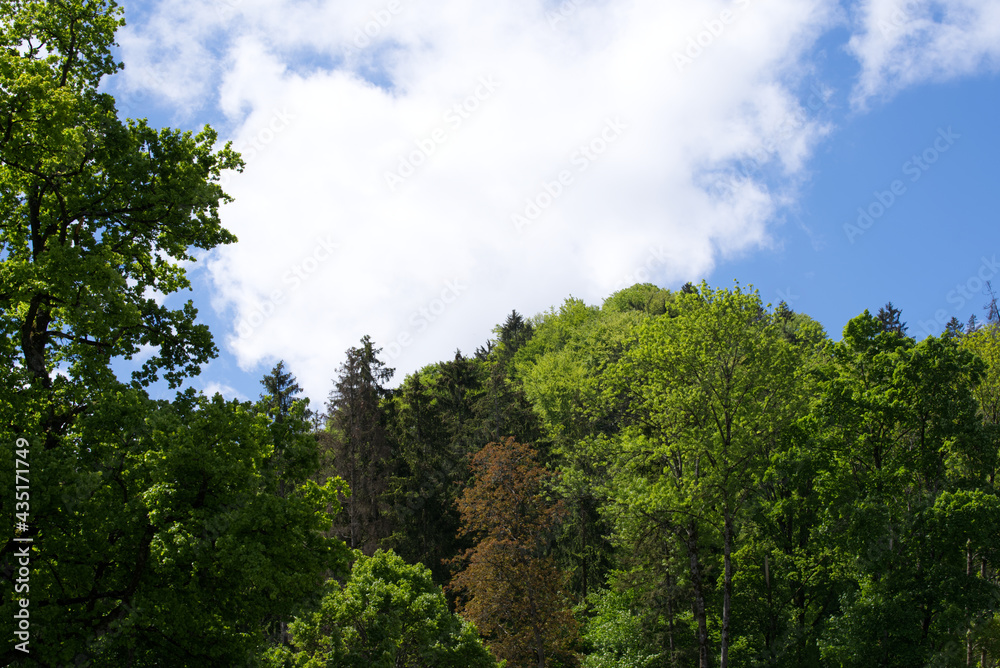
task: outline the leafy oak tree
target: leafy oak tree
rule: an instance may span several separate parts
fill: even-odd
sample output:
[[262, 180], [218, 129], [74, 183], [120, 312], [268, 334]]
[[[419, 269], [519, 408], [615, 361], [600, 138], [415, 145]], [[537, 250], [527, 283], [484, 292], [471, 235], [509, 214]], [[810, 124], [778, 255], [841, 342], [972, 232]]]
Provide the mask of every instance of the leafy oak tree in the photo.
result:
[[474, 626], [450, 612], [442, 588], [434, 583], [429, 570], [419, 564], [409, 565], [391, 551], [378, 550], [370, 557], [359, 554], [345, 583], [331, 581], [318, 611], [304, 615], [291, 624], [293, 647], [274, 649], [267, 658], [266, 665], [311, 668], [338, 666], [346, 668], [393, 668], [400, 666], [435, 668], [493, 668], [498, 664], [481, 642]]
[[[194, 259], [192, 252], [236, 241], [218, 220], [219, 204], [229, 201], [219, 184], [222, 170], [242, 168], [240, 157], [227, 146], [216, 150], [217, 135], [208, 127], [197, 133], [152, 129], [144, 120], [121, 122], [112, 97], [98, 90], [103, 78], [122, 69], [112, 56], [115, 32], [124, 22], [114, 0], [0, 1], [0, 358], [0, 442], [29, 441], [30, 501], [20, 538], [30, 540], [30, 622], [30, 654], [5, 648], [0, 661], [44, 665], [231, 665], [248, 660], [264, 642], [267, 620], [287, 618], [330, 571], [343, 572], [345, 556], [342, 544], [322, 537], [330, 518], [320, 510], [336, 500], [335, 482], [308, 483], [302, 470], [272, 465], [276, 446], [307, 452], [310, 440], [302, 414], [291, 411], [280, 444], [261, 408], [183, 393], [172, 403], [151, 401], [143, 388], [161, 376], [174, 388], [217, 352], [190, 301], [174, 309], [158, 298], [189, 287], [183, 264]], [[0, 547], [2, 633], [13, 639], [14, 552], [19, 543], [7, 539]], [[148, 357], [128, 383], [119, 382], [110, 368], [113, 360], [130, 359], [141, 351]], [[0, 515], [13, 525], [11, 498], [0, 498]], [[12, 490], [14, 471], [4, 463], [1, 484]], [[286, 486], [284, 497], [275, 493], [279, 476]]]

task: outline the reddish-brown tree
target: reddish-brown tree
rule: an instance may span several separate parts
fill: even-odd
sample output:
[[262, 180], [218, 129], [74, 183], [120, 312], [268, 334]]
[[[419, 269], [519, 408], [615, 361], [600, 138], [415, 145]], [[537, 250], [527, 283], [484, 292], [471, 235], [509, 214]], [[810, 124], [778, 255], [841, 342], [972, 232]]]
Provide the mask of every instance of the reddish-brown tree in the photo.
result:
[[578, 627], [571, 610], [571, 601], [565, 589], [567, 575], [558, 569], [551, 555], [553, 533], [564, 515], [563, 504], [547, 496], [548, 484], [555, 475], [538, 464], [536, 451], [531, 447], [508, 438], [486, 446], [472, 458], [471, 468], [476, 481], [463, 492], [458, 504], [462, 519], [461, 535], [471, 535], [479, 539], [476, 545], [454, 560], [465, 568], [452, 579], [450, 587], [459, 594], [459, 613], [478, 626], [497, 658], [506, 659], [510, 667], [578, 666], [580, 661], [574, 650], [578, 640]]

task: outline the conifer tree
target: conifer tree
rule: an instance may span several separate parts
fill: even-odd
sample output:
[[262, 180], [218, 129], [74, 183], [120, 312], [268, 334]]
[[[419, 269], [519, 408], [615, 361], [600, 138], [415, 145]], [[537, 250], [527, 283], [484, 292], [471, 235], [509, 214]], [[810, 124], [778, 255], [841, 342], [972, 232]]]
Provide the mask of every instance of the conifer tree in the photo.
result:
[[386, 427], [386, 415], [383, 403], [392, 393], [385, 386], [395, 372], [377, 357], [381, 351], [367, 335], [362, 338], [360, 347], [349, 348], [328, 401], [329, 429], [332, 435], [332, 458], [336, 472], [348, 483], [350, 496], [343, 501], [346, 524], [338, 530], [350, 547], [371, 555], [378, 548], [380, 541], [390, 535], [389, 516], [387, 512], [387, 495], [392, 468], [392, 449]]

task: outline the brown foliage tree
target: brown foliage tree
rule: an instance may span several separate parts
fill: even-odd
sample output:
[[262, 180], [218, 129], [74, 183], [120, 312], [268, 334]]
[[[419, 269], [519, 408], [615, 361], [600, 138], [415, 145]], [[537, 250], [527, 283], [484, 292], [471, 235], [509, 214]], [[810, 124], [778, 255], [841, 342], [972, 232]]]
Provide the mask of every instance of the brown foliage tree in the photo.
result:
[[531, 447], [508, 438], [486, 446], [472, 458], [471, 469], [476, 479], [473, 485], [465, 489], [457, 504], [463, 521], [460, 535], [476, 536], [478, 544], [453, 561], [466, 567], [452, 579], [450, 588], [459, 593], [459, 613], [477, 625], [498, 658], [506, 659], [510, 667], [578, 666], [580, 661], [574, 649], [578, 641], [578, 627], [571, 611], [571, 602], [565, 588], [567, 577], [557, 567], [551, 553], [553, 533], [565, 513], [563, 504], [546, 496], [547, 484], [555, 475], [538, 464], [536, 451]]

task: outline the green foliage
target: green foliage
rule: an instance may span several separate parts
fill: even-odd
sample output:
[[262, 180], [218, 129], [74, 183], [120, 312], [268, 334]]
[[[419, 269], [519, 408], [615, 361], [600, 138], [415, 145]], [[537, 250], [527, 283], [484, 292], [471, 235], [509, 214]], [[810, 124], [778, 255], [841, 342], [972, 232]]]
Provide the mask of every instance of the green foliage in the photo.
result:
[[[258, 651], [265, 638], [264, 620], [286, 618], [321, 584], [323, 572], [344, 570], [347, 554], [342, 544], [322, 537], [331, 519], [319, 509], [336, 503], [337, 481], [320, 486], [269, 466], [275, 446], [268, 418], [248, 404], [199, 397], [190, 390], [171, 403], [154, 403], [132, 388], [105, 393], [105, 400], [77, 421], [65, 444], [49, 452], [37, 446], [32, 449], [32, 527], [36, 536], [30, 595], [35, 633], [31, 657], [41, 662], [91, 661], [98, 665], [123, 664], [129, 656], [134, 665], [188, 665], [194, 661], [239, 662]], [[296, 448], [316, 450], [299, 415]], [[275, 494], [279, 475], [289, 489], [283, 497]]]
[[453, 362], [410, 375], [393, 396], [392, 437], [396, 447], [395, 455], [399, 468], [391, 483], [390, 495], [394, 532], [385, 542], [408, 561], [427, 564], [439, 584], [444, 584], [451, 577], [445, 562], [469, 545], [457, 537], [460, 523], [456, 500], [468, 477], [467, 460], [468, 444], [464, 436], [469, 436], [459, 414], [465, 409], [471, 417], [471, 409], [465, 396], [470, 388], [453, 385], [456, 369], [444, 370], [452, 365], [464, 366], [468, 360], [458, 358]]
[[664, 531], [678, 541], [691, 566], [689, 576], [695, 603], [701, 661], [707, 660], [709, 638], [707, 612], [710, 586], [706, 579], [705, 552], [721, 548], [723, 559], [720, 643], [723, 666], [729, 649], [734, 565], [731, 558], [739, 549], [743, 518], [753, 502], [778, 435], [791, 423], [800, 404], [795, 351], [783, 338], [779, 319], [765, 311], [756, 292], [711, 290], [703, 283], [698, 294], [683, 294], [677, 301], [678, 314], [672, 318], [649, 319], [640, 329], [638, 341], [621, 364], [619, 381], [636, 389], [637, 401], [633, 408], [637, 423], [622, 440], [614, 495], [618, 504], [639, 522], [633, 526], [641, 535], [651, 530]]
[[602, 590], [588, 596], [589, 616], [582, 636], [589, 650], [582, 664], [583, 668], [654, 668], [663, 664], [663, 653], [653, 645], [643, 622], [643, 616], [637, 612], [639, 605], [639, 597], [635, 591]]
[[[236, 240], [219, 222], [219, 206], [229, 200], [219, 185], [221, 170], [241, 168], [240, 158], [207, 127], [198, 133], [151, 129], [145, 121], [119, 121], [113, 98], [97, 91], [103, 77], [121, 69], [111, 54], [115, 30], [122, 25], [121, 11], [113, 1], [0, 2], [0, 134], [0, 358], [0, 439], [29, 441], [30, 519], [24, 537], [33, 540], [29, 596], [32, 628], [29, 656], [6, 648], [2, 663], [18, 659], [29, 665], [238, 665], [258, 654], [272, 623], [287, 618], [312, 597], [326, 574], [342, 572], [347, 563], [344, 545], [324, 537], [340, 484], [334, 481], [309, 482], [317, 457], [302, 403], [283, 407], [281, 421], [266, 407], [206, 398], [187, 391], [171, 402], [152, 402], [142, 388], [162, 376], [174, 387], [217, 353], [211, 337], [190, 302], [172, 310], [156, 299], [190, 287], [183, 265], [194, 260], [193, 249], [210, 249]], [[15, 541], [0, 547], [2, 632], [13, 639]], [[127, 385], [116, 380], [110, 364], [141, 352], [149, 356]], [[0, 483], [13, 490], [14, 470], [0, 467]], [[11, 498], [0, 499], [3, 520], [13, 524]]]
[[845, 326], [844, 339], [834, 347], [834, 365], [824, 386], [819, 412], [825, 424], [829, 458], [816, 485], [826, 508], [816, 533], [844, 587], [839, 611], [832, 616], [821, 646], [824, 659], [837, 665], [923, 665], [943, 659], [944, 647], [964, 645], [968, 628], [979, 612], [994, 609], [998, 592], [996, 583], [982, 577], [970, 564], [982, 561], [984, 571], [996, 569], [992, 537], [1000, 534], [995, 491], [988, 486], [981, 462], [996, 461], [995, 442], [986, 438], [973, 392], [986, 370], [981, 361], [958, 346], [954, 337], [928, 338], [918, 344], [865, 312]]
[[392, 394], [385, 386], [395, 371], [385, 366], [379, 357], [380, 351], [366, 334], [361, 340], [361, 346], [348, 349], [345, 361], [338, 370], [338, 377], [328, 403], [328, 430], [330, 438], [325, 442], [327, 459], [332, 465], [332, 470], [349, 484], [350, 495], [343, 498], [344, 511], [337, 519], [336, 534], [347, 542], [348, 546], [371, 555], [391, 532], [391, 517], [386, 508], [389, 482], [394, 466], [384, 403]]
[[676, 295], [669, 291], [648, 283], [646, 284], [639, 284], [617, 291], [606, 299], [603, 304], [602, 309], [607, 312], [620, 312], [638, 311], [654, 316], [666, 314], [673, 315]]
[[409, 565], [391, 551], [378, 550], [370, 558], [358, 553], [349, 578], [342, 584], [331, 581], [318, 611], [303, 616], [291, 624], [292, 647], [273, 650], [264, 662], [269, 665], [308, 668], [330, 666], [365, 668], [393, 668], [397, 666], [425, 666], [439, 668], [484, 668], [497, 666], [497, 662], [482, 644], [474, 627], [449, 611], [442, 589], [432, 581], [430, 571], [419, 564]]
[[85, 394], [84, 387], [98, 387], [112, 379], [107, 363], [116, 356], [132, 357], [144, 346], [152, 346], [154, 353], [134, 375], [135, 383], [148, 384], [162, 373], [174, 387], [216, 352], [206, 326], [194, 324], [195, 312], [190, 302], [176, 311], [158, 304], [147, 292], [169, 294], [189, 286], [180, 263], [192, 260], [191, 247], [207, 249], [236, 240], [218, 221], [218, 205], [229, 200], [218, 184], [221, 170], [241, 167], [240, 157], [227, 146], [215, 151], [217, 136], [209, 127], [198, 133], [151, 129], [144, 121], [119, 122], [111, 96], [96, 92], [101, 76], [119, 69], [111, 55], [113, 35], [122, 20], [114, 3], [76, 1], [3, 3], [0, 10], [6, 15], [1, 40], [10, 46], [0, 51], [0, 75], [5, 95], [0, 96], [0, 130], [5, 138], [0, 153], [0, 246], [6, 258], [0, 267], [0, 304], [4, 308], [4, 333], [22, 332], [23, 376], [47, 388], [56, 365], [76, 384], [74, 395]]

